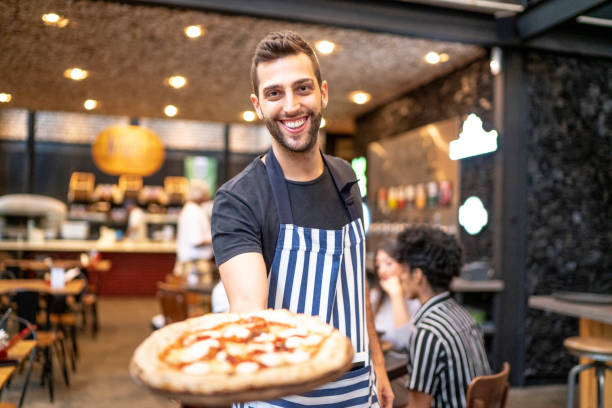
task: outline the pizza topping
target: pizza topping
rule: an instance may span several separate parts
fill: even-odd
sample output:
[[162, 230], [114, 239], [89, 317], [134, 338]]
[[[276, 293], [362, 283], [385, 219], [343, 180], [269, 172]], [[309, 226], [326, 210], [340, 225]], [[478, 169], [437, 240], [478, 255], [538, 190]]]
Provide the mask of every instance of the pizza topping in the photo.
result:
[[183, 371], [188, 374], [199, 375], [206, 374], [210, 372], [211, 368], [210, 364], [203, 362], [197, 362], [183, 367]]
[[250, 362], [246, 361], [248, 362], [243, 362], [239, 363], [236, 367], [236, 371], [240, 373], [251, 373], [255, 372], [259, 369], [260, 365], [254, 362]]
[[201, 375], [213, 372], [248, 374], [267, 367], [276, 367], [288, 364], [298, 364], [308, 360], [315, 353], [327, 334], [323, 332], [312, 333], [301, 327], [292, 326], [284, 321], [270, 321], [260, 316], [250, 316], [250, 317], [221, 323], [215, 327], [195, 332], [186, 332], [175, 343], [158, 355], [160, 359], [176, 369], [188, 374]]
[[258, 356], [257, 357], [258, 361], [265, 365], [266, 366], [272, 367], [277, 366], [283, 363], [283, 359], [281, 354], [279, 353], [265, 353], [267, 354], [262, 354]]

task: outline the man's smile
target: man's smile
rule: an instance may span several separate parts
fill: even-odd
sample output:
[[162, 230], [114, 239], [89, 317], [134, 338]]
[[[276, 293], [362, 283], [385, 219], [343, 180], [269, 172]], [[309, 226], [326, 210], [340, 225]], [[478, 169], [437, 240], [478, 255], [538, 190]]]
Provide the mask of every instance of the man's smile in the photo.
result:
[[279, 119], [278, 121], [282, 126], [286, 130], [290, 133], [295, 134], [301, 133], [305, 128], [308, 122], [310, 116], [307, 115], [299, 117], [286, 119]]

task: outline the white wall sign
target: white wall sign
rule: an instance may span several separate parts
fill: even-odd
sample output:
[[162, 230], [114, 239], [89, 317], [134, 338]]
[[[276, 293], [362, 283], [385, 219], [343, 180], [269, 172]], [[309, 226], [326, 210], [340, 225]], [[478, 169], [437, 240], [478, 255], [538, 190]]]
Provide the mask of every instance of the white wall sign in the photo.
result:
[[470, 196], [466, 200], [463, 205], [460, 206], [458, 212], [459, 224], [465, 229], [468, 234], [473, 235], [478, 234], [488, 222], [488, 213], [480, 199], [474, 196]]
[[483, 122], [477, 115], [472, 113], [467, 118], [463, 124], [463, 127], [458, 139], [454, 140], [449, 143], [449, 156], [452, 160], [456, 160], [469, 157], [492, 152], [497, 150], [497, 138], [498, 134], [496, 130], [492, 130], [487, 133], [482, 126]]

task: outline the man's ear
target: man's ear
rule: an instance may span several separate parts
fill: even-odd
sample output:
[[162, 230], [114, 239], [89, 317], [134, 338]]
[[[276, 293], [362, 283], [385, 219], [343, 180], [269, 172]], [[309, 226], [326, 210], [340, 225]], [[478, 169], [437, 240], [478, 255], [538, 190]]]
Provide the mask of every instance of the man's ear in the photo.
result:
[[256, 112], [259, 119], [262, 120], [263, 120], [263, 116], [261, 112], [260, 105], [258, 99], [258, 98], [255, 94], [251, 94], [250, 97], [251, 102]]
[[322, 109], [325, 109], [328, 103], [328, 86], [326, 81], [324, 79], [321, 84], [321, 91], [322, 105]]
[[423, 272], [420, 268], [414, 268], [412, 271], [412, 278], [416, 280], [417, 284], [421, 285], [423, 283], [422, 282], [426, 281], [426, 278]]

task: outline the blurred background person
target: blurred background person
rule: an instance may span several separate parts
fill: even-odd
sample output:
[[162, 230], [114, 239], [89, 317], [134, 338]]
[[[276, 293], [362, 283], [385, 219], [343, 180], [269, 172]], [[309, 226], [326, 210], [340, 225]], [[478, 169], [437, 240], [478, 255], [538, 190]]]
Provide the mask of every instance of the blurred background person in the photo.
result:
[[401, 265], [398, 261], [397, 251], [398, 247], [396, 239], [390, 239], [382, 243], [376, 254], [376, 265], [378, 281], [372, 288], [370, 292], [370, 297], [375, 317], [375, 326], [381, 340], [391, 343], [394, 350], [405, 351], [408, 347], [413, 330], [412, 318], [420, 306], [418, 299], [411, 300], [406, 298], [403, 293], [400, 280]]
[[188, 282], [192, 284], [212, 285], [214, 278], [214, 268], [212, 264], [213, 253], [212, 246], [210, 220], [202, 206], [209, 198], [209, 187], [203, 180], [191, 180], [187, 200], [179, 215], [177, 230], [177, 260], [174, 271], [176, 275], [186, 277]]
[[134, 200], [126, 200], [125, 206], [128, 216], [128, 224], [126, 234], [127, 238], [133, 241], [143, 241], [147, 240], [147, 226], [146, 215], [143, 209], [138, 206]]

